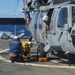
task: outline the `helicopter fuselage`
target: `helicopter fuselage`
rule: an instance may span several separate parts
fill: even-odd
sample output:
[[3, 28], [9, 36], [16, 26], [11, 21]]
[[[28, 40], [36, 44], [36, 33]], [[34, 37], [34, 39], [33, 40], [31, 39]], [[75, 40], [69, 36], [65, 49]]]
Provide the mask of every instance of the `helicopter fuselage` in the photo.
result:
[[[43, 51], [46, 52], [50, 52], [54, 50], [59, 51], [57, 50], [61, 50], [65, 52], [66, 53], [68, 53], [75, 54], [75, 4], [73, 3], [74, 4], [70, 3], [67, 2], [65, 3], [55, 5], [51, 5], [43, 6], [39, 7], [37, 10], [33, 11], [32, 19], [29, 25], [28, 26], [28, 27], [31, 32], [33, 37], [38, 43], [42, 43], [43, 44], [42, 48], [43, 46]], [[44, 15], [47, 15], [49, 18], [49, 20], [50, 22], [48, 26], [45, 22], [44, 24], [44, 21], [42, 19]]]

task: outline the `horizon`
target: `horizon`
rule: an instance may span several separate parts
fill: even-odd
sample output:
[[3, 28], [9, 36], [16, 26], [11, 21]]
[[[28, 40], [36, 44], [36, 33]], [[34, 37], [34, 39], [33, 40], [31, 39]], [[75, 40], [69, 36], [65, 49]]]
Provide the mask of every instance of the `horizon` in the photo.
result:
[[[24, 10], [22, 10], [24, 6], [23, 4], [23, 0], [19, 0], [19, 4], [17, 1], [18, 0], [5, 0], [7, 1], [4, 0], [0, 0], [0, 17], [24, 17], [24, 13], [21, 12]], [[17, 5], [17, 3], [18, 3], [18, 4]]]

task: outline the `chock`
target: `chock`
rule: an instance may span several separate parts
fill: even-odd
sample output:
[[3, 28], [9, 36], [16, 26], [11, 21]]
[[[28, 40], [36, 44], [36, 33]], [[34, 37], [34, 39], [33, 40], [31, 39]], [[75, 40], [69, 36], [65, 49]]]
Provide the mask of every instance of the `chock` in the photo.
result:
[[38, 61], [41, 62], [46, 62], [47, 60], [46, 56], [45, 58], [38, 58]]

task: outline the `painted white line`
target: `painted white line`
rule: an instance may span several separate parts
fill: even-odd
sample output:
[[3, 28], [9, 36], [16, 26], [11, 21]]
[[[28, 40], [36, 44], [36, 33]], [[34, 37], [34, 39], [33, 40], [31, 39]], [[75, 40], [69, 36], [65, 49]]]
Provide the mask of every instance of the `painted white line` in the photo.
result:
[[71, 69], [75, 69], [75, 66], [65, 66], [53, 65], [49, 65], [37, 64], [29, 63], [25, 63], [25, 65], [28, 65], [40, 67], [53, 68], [62, 68]]
[[4, 50], [0, 50], [0, 54], [5, 52], [9, 50], [10, 49], [6, 49]]
[[59, 61], [55, 60], [50, 60], [54, 63], [59, 63]]
[[[75, 66], [63, 66], [59, 65], [61, 66], [57, 65], [47, 65], [41, 64], [29, 63], [19, 63], [15, 62], [14, 64], [24, 65], [33, 66], [39, 67], [52, 68], [60, 68], [71, 69], [75, 69]], [[11, 61], [6, 59], [7, 58], [2, 58], [4, 57], [0, 56], [0, 60], [5, 61], [3, 62], [11, 63]]]
[[11, 63], [11, 61], [6, 59], [7, 58], [2, 58], [4, 57], [0, 56], [0, 60], [5, 61], [3, 62]]

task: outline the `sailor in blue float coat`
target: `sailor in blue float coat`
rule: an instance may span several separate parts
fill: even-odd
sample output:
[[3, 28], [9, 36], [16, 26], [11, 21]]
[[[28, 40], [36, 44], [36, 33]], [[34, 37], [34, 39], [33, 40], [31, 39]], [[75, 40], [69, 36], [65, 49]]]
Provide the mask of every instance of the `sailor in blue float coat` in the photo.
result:
[[21, 43], [19, 38], [18, 37], [14, 37], [13, 41], [10, 43], [9, 55], [10, 57], [11, 62], [13, 62], [17, 59], [21, 57], [20, 56], [24, 54], [23, 50], [22, 49], [22, 43]]

